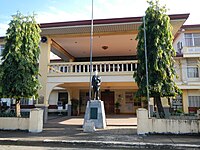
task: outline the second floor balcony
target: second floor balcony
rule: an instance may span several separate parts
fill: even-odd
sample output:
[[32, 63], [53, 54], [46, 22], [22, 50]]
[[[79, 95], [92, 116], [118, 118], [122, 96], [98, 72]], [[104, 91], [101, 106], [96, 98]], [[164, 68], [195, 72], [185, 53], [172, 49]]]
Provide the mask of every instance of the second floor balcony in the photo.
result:
[[[131, 60], [127, 61], [110, 61], [92, 62], [91, 68], [93, 73], [96, 69], [101, 75], [120, 74], [128, 74], [133, 75], [134, 71], [136, 71], [137, 67], [137, 60]], [[73, 75], [86, 75], [90, 73], [90, 62], [66, 62], [64, 63], [50, 63], [49, 66], [49, 75], [53, 76], [62, 75], [66, 76]]]
[[[93, 62], [92, 65], [92, 74], [93, 76], [95, 70], [98, 70], [100, 76], [101, 76], [103, 84], [114, 83], [118, 83], [124, 85], [121, 83], [126, 83], [135, 84], [135, 82], [133, 76], [137, 68], [137, 60], [128, 60], [126, 61], [105, 61]], [[64, 63], [50, 63], [48, 67], [49, 68], [48, 77], [48, 82], [51, 83], [63, 83], [89, 83], [90, 79], [90, 62], [66, 62]]]
[[194, 58], [200, 57], [200, 46], [198, 47], [194, 46], [196, 47], [184, 47], [183, 50], [183, 57], [196, 57]]

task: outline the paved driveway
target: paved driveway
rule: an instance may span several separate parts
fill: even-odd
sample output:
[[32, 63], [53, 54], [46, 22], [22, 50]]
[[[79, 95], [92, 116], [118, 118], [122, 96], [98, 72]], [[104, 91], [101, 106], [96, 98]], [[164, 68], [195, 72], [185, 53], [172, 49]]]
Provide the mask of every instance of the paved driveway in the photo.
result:
[[[106, 116], [107, 127], [108, 126], [137, 126], [137, 118], [135, 116], [131, 115], [108, 115], [110, 116]], [[57, 123], [65, 125], [79, 125], [79, 126], [83, 125], [84, 118], [82, 117], [84, 116], [74, 116], [70, 117], [64, 116], [59, 116], [53, 115], [55, 116], [50, 116], [49, 119], [48, 123]]]

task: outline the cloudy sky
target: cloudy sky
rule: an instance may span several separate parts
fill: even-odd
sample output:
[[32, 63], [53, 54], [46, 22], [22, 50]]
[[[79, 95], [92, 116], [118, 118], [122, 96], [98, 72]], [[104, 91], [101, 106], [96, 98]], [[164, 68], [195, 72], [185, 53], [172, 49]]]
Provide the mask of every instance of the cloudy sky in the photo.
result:
[[[0, 36], [4, 36], [10, 20], [12, 15], [19, 11], [25, 15], [34, 13], [37, 14], [37, 19], [38, 23], [54, 22], [65, 21], [69, 21], [80, 20], [91, 19], [91, 0], [0, 0], [0, 6], [1, 4], [0, 13]], [[135, 17], [144, 15], [144, 13], [148, 6], [146, 0], [94, 0], [94, 18], [97, 19], [109, 18], [130, 17]], [[185, 24], [200, 24], [200, 12], [199, 8], [200, 0], [159, 0], [162, 5], [166, 4], [167, 8], [169, 9], [168, 14], [173, 14], [190, 13], [190, 17]]]

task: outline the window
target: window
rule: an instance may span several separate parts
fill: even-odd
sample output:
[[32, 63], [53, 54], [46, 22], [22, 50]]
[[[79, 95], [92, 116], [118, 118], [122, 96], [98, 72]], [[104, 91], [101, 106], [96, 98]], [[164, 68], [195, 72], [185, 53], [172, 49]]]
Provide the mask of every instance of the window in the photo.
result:
[[2, 43], [0, 46], [0, 54], [1, 56], [4, 49], [4, 45]]
[[193, 34], [194, 46], [198, 46], [196, 47], [200, 46], [200, 34]]
[[199, 77], [199, 73], [197, 65], [196, 67], [187, 67], [187, 70], [188, 78], [198, 78]]
[[33, 105], [35, 101], [34, 100], [33, 98], [21, 98], [20, 103], [22, 105]]
[[134, 93], [132, 92], [125, 92], [125, 97], [126, 103], [134, 102]]
[[20, 104], [23, 105], [29, 105], [29, 98], [23, 98], [20, 100]]
[[188, 96], [188, 99], [189, 107], [200, 107], [200, 96]]
[[187, 60], [187, 74], [188, 78], [198, 78], [199, 76], [199, 69], [197, 65], [197, 61], [195, 60]]
[[191, 47], [193, 46], [200, 47], [200, 34], [198, 33], [193, 34], [191, 33], [186, 33], [185, 36], [185, 42], [186, 46]]
[[179, 54], [180, 53], [181, 55], [181, 51], [183, 48], [182, 42], [179, 41], [177, 44], [177, 49]]
[[63, 106], [63, 109], [68, 109], [66, 107], [68, 106], [65, 104], [68, 104], [68, 92], [58, 92], [58, 106], [60, 102], [61, 106]]

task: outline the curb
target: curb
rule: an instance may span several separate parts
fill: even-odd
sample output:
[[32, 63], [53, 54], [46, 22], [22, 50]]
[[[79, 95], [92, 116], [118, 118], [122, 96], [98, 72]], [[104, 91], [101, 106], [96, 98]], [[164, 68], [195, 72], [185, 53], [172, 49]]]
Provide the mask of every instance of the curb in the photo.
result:
[[163, 148], [168, 149], [172, 149], [193, 148], [199, 148], [200, 150], [200, 145], [184, 144], [177, 144], [153, 143], [135, 142], [126, 142], [108, 141], [89, 141], [81, 140], [77, 141], [73, 140], [72, 141], [66, 140], [45, 140], [42, 142], [47, 143], [64, 143], [76, 145], [96, 146], [100, 147], [111, 148], [146, 148], [153, 149], [157, 148], [158, 149], [163, 149]]
[[109, 148], [118, 148], [116, 149], [123, 148], [139, 148], [158, 149], [200, 149], [200, 143], [199, 145], [193, 144], [178, 144], [160, 143], [154, 143], [136, 142], [126, 142], [108, 141], [97, 141], [75, 140], [49, 140], [49, 139], [38, 141], [31, 141], [15, 139], [0, 139], [1, 146], [2, 145], [15, 145], [34, 146], [41, 146], [64, 147], [85, 147], [89, 148], [90, 147]]

